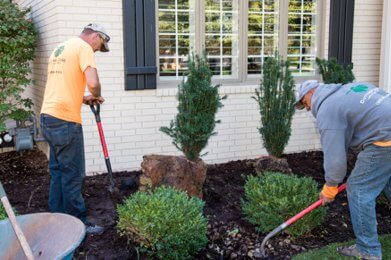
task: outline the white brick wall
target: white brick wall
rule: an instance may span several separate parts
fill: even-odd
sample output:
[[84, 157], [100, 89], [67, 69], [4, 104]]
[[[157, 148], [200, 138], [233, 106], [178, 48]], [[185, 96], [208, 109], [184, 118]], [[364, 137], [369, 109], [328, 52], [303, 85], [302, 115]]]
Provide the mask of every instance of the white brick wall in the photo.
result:
[[[33, 69], [34, 86], [29, 91], [34, 99], [36, 112], [40, 109], [46, 78], [47, 59], [56, 44], [80, 33], [82, 27], [93, 20], [104, 23], [112, 39], [110, 43], [111, 53], [96, 53], [98, 69], [103, 88], [102, 95], [107, 99], [101, 110], [102, 121], [112, 165], [114, 171], [139, 169], [143, 155], [151, 153], [168, 154], [181, 154], [171, 143], [171, 139], [158, 130], [160, 126], [168, 126], [176, 113], [176, 84], [165, 88], [160, 87], [156, 90], [124, 91], [123, 65], [122, 0], [94, 0], [69, 0], [65, 1], [55, 0], [18, 0], [25, 6], [33, 6], [33, 17], [40, 34], [37, 56]], [[220, 92], [229, 96], [224, 102], [224, 106], [216, 116], [223, 122], [216, 127], [218, 135], [211, 138], [208, 145], [203, 152], [209, 152], [204, 158], [207, 163], [218, 163], [233, 160], [252, 158], [266, 154], [257, 129], [260, 121], [258, 108], [255, 100], [251, 99], [256, 86], [235, 86], [223, 85]], [[376, 82], [376, 70], [378, 70], [379, 57], [376, 51], [377, 45], [380, 41], [380, 25], [377, 16], [381, 17], [381, 0], [368, 1], [358, 0], [355, 14], [354, 51], [355, 72], [358, 79], [367, 79]], [[319, 137], [311, 114], [301, 110], [294, 115], [292, 134], [286, 152], [320, 149]], [[84, 125], [84, 131], [87, 173], [106, 172], [98, 134], [93, 116], [88, 107], [83, 107], [82, 114]], [[328, 31], [328, 6], [323, 30]], [[327, 38], [324, 46], [327, 50]], [[362, 11], [369, 9], [368, 13]]]

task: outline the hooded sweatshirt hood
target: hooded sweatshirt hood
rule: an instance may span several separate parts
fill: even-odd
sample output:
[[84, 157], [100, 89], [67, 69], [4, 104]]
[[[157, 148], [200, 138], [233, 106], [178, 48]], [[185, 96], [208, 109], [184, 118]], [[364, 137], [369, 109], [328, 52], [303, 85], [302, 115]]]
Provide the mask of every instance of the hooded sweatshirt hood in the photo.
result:
[[316, 89], [316, 90], [313, 95], [311, 101], [311, 111], [312, 115], [316, 118], [319, 110], [323, 102], [324, 101], [331, 95], [337, 91], [342, 87], [342, 84], [320, 84]]

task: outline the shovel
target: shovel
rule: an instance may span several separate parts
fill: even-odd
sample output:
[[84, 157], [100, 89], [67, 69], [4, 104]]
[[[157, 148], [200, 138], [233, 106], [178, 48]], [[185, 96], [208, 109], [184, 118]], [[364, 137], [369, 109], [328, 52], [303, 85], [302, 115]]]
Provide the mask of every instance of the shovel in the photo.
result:
[[14, 231], [23, 250], [23, 251], [26, 256], [28, 260], [34, 260], [34, 256], [25, 236], [24, 235], [19, 225], [16, 220], [16, 218], [11, 206], [7, 197], [4, 189], [1, 182], [0, 183], [0, 198], [8, 217]]
[[113, 178], [113, 175], [109, 156], [105, 138], [103, 131], [100, 115], [100, 104], [96, 104], [96, 109], [94, 105], [90, 105], [91, 110], [95, 116], [96, 121], [99, 133], [101, 143], [105, 159], [106, 166], [108, 171], [108, 189], [111, 194], [113, 194], [113, 192], [118, 192], [118, 190], [115, 186], [115, 182]]
[[[263, 240], [261, 246], [261, 253], [263, 257], [266, 257], [265, 246], [268, 240], [277, 234], [281, 231], [285, 229], [298, 220], [315, 209], [322, 205], [323, 201], [324, 200], [320, 199], [314, 203], [294, 216], [292, 217], [269, 233], [266, 236]], [[339, 193], [346, 189], [346, 185], [345, 183], [338, 187], [338, 193]]]

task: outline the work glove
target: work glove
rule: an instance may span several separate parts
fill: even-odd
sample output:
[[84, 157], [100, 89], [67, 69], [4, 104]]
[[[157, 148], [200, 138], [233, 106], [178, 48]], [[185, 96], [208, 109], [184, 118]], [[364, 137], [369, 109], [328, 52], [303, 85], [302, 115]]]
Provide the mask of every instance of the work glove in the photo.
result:
[[324, 205], [333, 201], [335, 197], [338, 193], [338, 186], [329, 186], [326, 184], [325, 183], [322, 190], [320, 193], [319, 198], [322, 199], [323, 203], [322, 204]]

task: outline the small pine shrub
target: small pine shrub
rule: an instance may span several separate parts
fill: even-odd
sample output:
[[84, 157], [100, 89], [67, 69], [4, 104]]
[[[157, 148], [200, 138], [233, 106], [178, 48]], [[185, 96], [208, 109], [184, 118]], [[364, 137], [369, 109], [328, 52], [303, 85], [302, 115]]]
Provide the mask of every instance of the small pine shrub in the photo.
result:
[[[248, 221], [254, 225], [257, 231], [266, 233], [272, 230], [310, 205], [318, 199], [318, 191], [317, 184], [313, 179], [306, 177], [298, 178], [300, 177], [279, 173], [268, 172], [258, 176], [249, 176], [246, 181], [244, 188], [245, 192], [244, 199], [242, 199], [242, 209]], [[320, 207], [299, 220], [284, 231], [289, 234], [294, 238], [312, 230], [315, 227], [321, 224], [324, 220], [326, 212], [325, 207]]]
[[276, 56], [267, 59], [262, 68], [262, 73], [263, 77], [261, 81], [259, 89], [255, 89], [255, 96], [252, 97], [258, 102], [261, 119], [261, 127], [258, 128], [262, 138], [264, 146], [269, 154], [279, 158], [283, 153], [284, 149], [288, 142], [291, 134], [291, 123], [294, 112], [295, 95], [294, 88], [294, 82], [292, 74], [289, 68], [289, 61], [283, 61], [276, 53]]
[[219, 108], [223, 106], [222, 101], [226, 96], [220, 97], [218, 91], [218, 85], [214, 86], [211, 84], [212, 72], [206, 59], [205, 56], [194, 55], [189, 55], [189, 69], [187, 73], [187, 81], [183, 80], [178, 87], [177, 101], [179, 102], [178, 107], [178, 113], [173, 121], [172, 120], [169, 127], [162, 127], [159, 129], [173, 139], [173, 143], [179, 150], [183, 152], [188, 160], [195, 161], [199, 158], [202, 150], [207, 144], [210, 137], [217, 134], [214, 130], [216, 124], [221, 121], [215, 120], [215, 116]]
[[138, 192], [126, 200], [123, 205], [118, 206], [117, 210], [119, 215], [119, 219], [117, 227], [121, 235], [125, 236], [130, 240], [138, 244], [143, 248], [147, 250], [151, 256], [155, 256], [161, 259], [187, 259], [200, 250], [207, 244], [207, 220], [203, 215], [204, 202], [198, 198], [190, 197], [184, 192], [171, 188], [163, 186], [149, 192]]
[[322, 75], [322, 79], [324, 83], [329, 84], [334, 83], [338, 83], [345, 84], [353, 82], [355, 79], [355, 77], [352, 70], [353, 70], [353, 64], [349, 64], [346, 68], [342, 65], [338, 64], [336, 59], [334, 58], [330, 58], [329, 60], [316, 58], [316, 62], [318, 66], [320, 74]]

